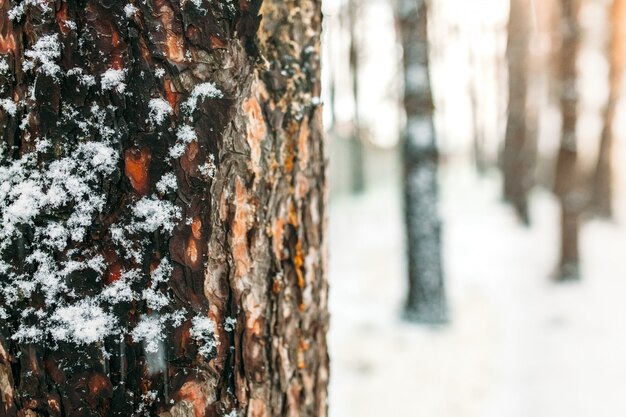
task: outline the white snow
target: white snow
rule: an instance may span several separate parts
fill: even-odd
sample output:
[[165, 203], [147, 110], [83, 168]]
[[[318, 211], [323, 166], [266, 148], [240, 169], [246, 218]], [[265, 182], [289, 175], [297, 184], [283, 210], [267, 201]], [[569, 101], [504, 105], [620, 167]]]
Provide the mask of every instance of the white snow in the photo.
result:
[[148, 105], [149, 111], [149, 119], [153, 124], [157, 125], [161, 125], [165, 120], [167, 116], [172, 114], [173, 110], [169, 103], [165, 100], [161, 98], [154, 98], [149, 101]]
[[153, 232], [161, 228], [167, 232], [171, 232], [175, 226], [177, 222], [181, 217], [180, 209], [171, 202], [157, 199], [144, 197], [136, 203], [132, 210], [135, 221], [128, 228], [129, 231], [138, 231]]
[[617, 225], [594, 220], [582, 227], [583, 281], [559, 286], [550, 280], [558, 259], [558, 206], [553, 196], [542, 190], [533, 194], [531, 209], [534, 224], [529, 230], [519, 225], [511, 209], [500, 202], [501, 185], [497, 175], [478, 180], [468, 163], [452, 163], [443, 169], [442, 183], [445, 271], [451, 309], [451, 324], [444, 328], [431, 328], [408, 324], [400, 319], [406, 286], [405, 279], [402, 213], [399, 188], [386, 184], [361, 197], [336, 197], [330, 212], [330, 303], [332, 319], [330, 337], [331, 366], [330, 417], [377, 417], [385, 415], [444, 417], [587, 417], [591, 416], [618, 417], [626, 414], [626, 362], [623, 354], [626, 350], [626, 259], [623, 255], [626, 238], [626, 206], [621, 202]]
[[103, 91], [114, 90], [120, 94], [124, 92], [126, 88], [126, 84], [124, 83], [126, 74], [123, 69], [116, 69], [110, 68], [104, 72], [101, 76], [101, 87]]
[[216, 326], [213, 320], [204, 316], [194, 316], [192, 319], [192, 327], [189, 334], [198, 342], [200, 346], [198, 352], [206, 356], [210, 355], [210, 354], [217, 345], [217, 341], [215, 332]]
[[130, 19], [134, 17], [135, 15], [139, 10], [138, 8], [131, 3], [129, 3], [124, 6], [124, 12], [126, 17]]
[[189, 97], [184, 104], [185, 107], [191, 114], [196, 108], [198, 100], [203, 101], [207, 98], [223, 98], [223, 93], [218, 89], [214, 83], [210, 82], [207, 82], [196, 85], [192, 91]]
[[178, 184], [176, 176], [174, 173], [165, 173], [161, 178], [156, 185], [157, 190], [161, 193], [166, 193], [170, 191], [174, 191], [178, 188]]
[[24, 53], [26, 58], [23, 65], [25, 71], [29, 71], [37, 68], [38, 72], [45, 74], [58, 80], [58, 75], [62, 72], [61, 69], [55, 61], [60, 58], [61, 52], [61, 47], [57, 34], [52, 35], [45, 35], [38, 39], [31, 49], [27, 49]]

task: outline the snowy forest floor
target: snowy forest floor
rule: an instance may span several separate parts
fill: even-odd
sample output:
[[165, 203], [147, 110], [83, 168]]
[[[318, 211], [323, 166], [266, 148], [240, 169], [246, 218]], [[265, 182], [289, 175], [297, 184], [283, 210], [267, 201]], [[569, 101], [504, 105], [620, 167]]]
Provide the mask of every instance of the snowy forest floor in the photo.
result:
[[399, 188], [380, 187], [358, 197], [333, 197], [330, 213], [330, 303], [332, 318], [330, 341], [332, 367], [330, 417], [408, 416], [433, 417], [624, 417], [626, 411], [626, 229], [617, 222], [587, 221], [582, 229], [582, 282], [558, 285], [551, 281], [558, 255], [558, 209], [555, 199], [544, 190], [532, 194], [532, 228], [525, 228], [516, 221], [512, 210], [500, 201], [500, 181], [494, 174], [479, 179], [467, 165], [443, 167], [442, 174], [442, 208], [446, 277], [451, 309], [451, 325], [440, 329], [407, 324], [399, 318], [405, 289], [403, 231]]

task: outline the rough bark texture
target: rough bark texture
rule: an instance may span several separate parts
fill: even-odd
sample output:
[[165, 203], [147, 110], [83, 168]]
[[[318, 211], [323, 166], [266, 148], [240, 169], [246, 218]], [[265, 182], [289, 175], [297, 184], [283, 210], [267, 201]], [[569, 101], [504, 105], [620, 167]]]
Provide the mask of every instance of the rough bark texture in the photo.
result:
[[325, 174], [321, 121], [319, 59], [321, 19], [320, 0], [233, 0], [63, 1], [0, 2], [0, 122], [2, 126], [0, 178], [0, 415], [10, 417], [72, 416], [250, 417], [326, 415], [328, 364], [325, 336], [328, 324], [324, 242]]
[[557, 163], [555, 182], [555, 191], [560, 200], [561, 212], [561, 256], [557, 273], [557, 280], [579, 279], [579, 217], [584, 204], [584, 200], [578, 187], [577, 174], [577, 144], [576, 133], [578, 94], [576, 85], [577, 79], [576, 63], [578, 54], [580, 38], [580, 30], [578, 20], [578, 14], [580, 7], [580, 0], [562, 0], [561, 4], [562, 32], [560, 63], [560, 102], [562, 117], [562, 134]]
[[530, 121], [527, 112], [529, 85], [530, 21], [530, 5], [528, 0], [511, 0], [508, 28], [507, 56], [508, 64], [508, 82], [509, 88], [507, 121], [502, 161], [504, 182], [504, 199], [512, 204], [522, 222], [529, 224], [528, 203], [528, 195], [533, 183], [534, 159], [536, 143], [536, 138], [532, 136], [535, 131], [527, 126]]
[[403, 140], [404, 154], [404, 189], [408, 255], [409, 293], [406, 306], [406, 315], [409, 319], [420, 322], [433, 323], [445, 322], [447, 318], [446, 303], [441, 256], [441, 225], [438, 212], [438, 156], [433, 118], [434, 109], [429, 76], [429, 55], [427, 24], [428, 15], [426, 2], [421, 0], [399, 0], [397, 12], [403, 49], [404, 75], [404, 103], [407, 121]]
[[604, 121], [596, 169], [593, 181], [592, 208], [596, 214], [608, 218], [612, 217], [612, 204], [613, 200], [612, 183], [612, 151], [614, 139], [613, 128], [617, 104], [620, 97], [624, 67], [624, 48], [626, 48], [626, 0], [613, 0], [609, 11], [610, 15], [611, 32], [608, 51], [609, 65], [609, 95], [603, 117]]

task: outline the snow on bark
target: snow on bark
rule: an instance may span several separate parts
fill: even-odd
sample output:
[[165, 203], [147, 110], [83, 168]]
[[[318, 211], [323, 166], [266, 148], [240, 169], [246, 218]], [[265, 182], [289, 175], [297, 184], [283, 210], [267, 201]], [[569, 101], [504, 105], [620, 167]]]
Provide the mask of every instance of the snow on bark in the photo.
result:
[[[319, 97], [319, 39], [321, 16], [319, 1], [304, 0], [294, 4], [271, 0], [262, 2], [218, 1], [217, 6], [200, 10], [194, 2], [144, 2], [104, 4], [90, 0], [79, 7], [73, 3], [22, 2], [12, 13], [19, 25], [10, 22], [8, 3], [0, 8], [0, 21], [7, 32], [0, 49], [0, 122], [3, 126], [0, 156], [0, 345], [7, 352], [0, 360], [0, 390], [8, 402], [0, 402], [0, 414], [12, 417], [19, 415], [191, 415], [325, 415], [327, 364], [325, 337], [327, 322], [323, 246], [323, 220], [325, 201], [321, 109], [311, 97]], [[254, 97], [257, 102], [256, 125], [266, 132], [253, 152], [247, 138], [250, 117], [242, 104]], [[283, 250], [276, 256], [268, 224], [283, 224], [279, 234]]]

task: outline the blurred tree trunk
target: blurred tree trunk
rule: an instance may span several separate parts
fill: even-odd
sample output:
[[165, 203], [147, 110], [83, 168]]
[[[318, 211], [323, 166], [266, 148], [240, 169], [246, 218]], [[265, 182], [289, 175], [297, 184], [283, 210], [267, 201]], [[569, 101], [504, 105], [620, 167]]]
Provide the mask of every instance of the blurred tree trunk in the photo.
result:
[[557, 280], [564, 280], [579, 279], [579, 216], [584, 204], [577, 179], [577, 138], [576, 134], [578, 95], [577, 86], [577, 70], [576, 65], [580, 40], [580, 29], [578, 19], [580, 7], [580, 0], [561, 0], [561, 19], [562, 37], [559, 68], [560, 80], [560, 102], [562, 117], [562, 136], [557, 161], [555, 184], [555, 192], [559, 199], [561, 210], [561, 256], [557, 273]]
[[529, 59], [531, 32], [530, 0], [511, 0], [509, 19], [507, 51], [508, 69], [508, 82], [509, 88], [507, 121], [502, 163], [504, 182], [504, 198], [513, 205], [519, 217], [524, 224], [529, 224], [528, 201], [528, 194], [533, 184], [533, 179], [536, 139], [531, 135], [537, 131], [527, 126], [530, 121], [527, 111], [529, 96]]
[[365, 189], [365, 174], [364, 147], [361, 135], [360, 105], [359, 104], [359, 45], [357, 36], [358, 28], [358, 11], [357, 0], [348, 0], [348, 20], [350, 37], [349, 52], [349, 63], [351, 82], [351, 89], [354, 111], [351, 142], [350, 143], [350, 153], [352, 189], [353, 193], [362, 193]]
[[446, 302], [441, 259], [441, 228], [438, 210], [438, 156], [433, 118], [433, 105], [429, 73], [429, 53], [427, 23], [428, 19], [427, 4], [424, 0], [399, 0], [397, 13], [403, 51], [404, 75], [404, 104], [407, 121], [403, 140], [405, 212], [408, 250], [409, 293], [406, 308], [406, 317], [417, 322], [434, 323], [441, 323], [447, 320]]
[[2, 127], [0, 158], [0, 417], [97, 417], [325, 416], [328, 363], [325, 337], [328, 324], [323, 230], [326, 199], [320, 96], [320, 1], [159, 1], [135, 2], [93, 1], [33, 1], [0, 5], [0, 123]]
[[593, 182], [592, 207], [596, 214], [608, 218], [612, 217], [612, 164], [611, 160], [614, 137], [613, 129], [617, 104], [620, 97], [624, 67], [624, 49], [626, 45], [625, 40], [626, 0], [613, 0], [610, 10], [610, 19], [611, 29], [608, 54], [610, 68], [609, 77], [609, 95], [603, 117], [604, 122], [595, 174]]
[[[485, 174], [486, 168], [485, 152], [484, 147], [485, 135], [484, 122], [481, 117], [481, 108], [478, 97], [479, 84], [477, 74], [479, 67], [482, 71], [481, 59], [477, 62], [474, 39], [470, 37], [468, 48], [469, 55], [468, 57], [470, 69], [469, 90], [473, 135], [472, 143], [473, 145], [473, 155], [476, 171], [481, 175]], [[484, 29], [482, 26], [480, 35], [482, 39]]]

